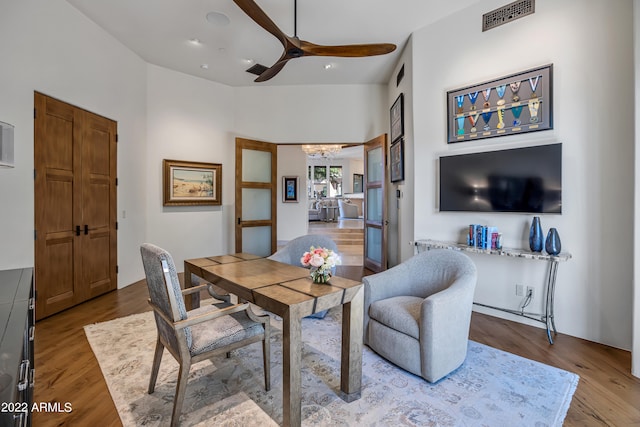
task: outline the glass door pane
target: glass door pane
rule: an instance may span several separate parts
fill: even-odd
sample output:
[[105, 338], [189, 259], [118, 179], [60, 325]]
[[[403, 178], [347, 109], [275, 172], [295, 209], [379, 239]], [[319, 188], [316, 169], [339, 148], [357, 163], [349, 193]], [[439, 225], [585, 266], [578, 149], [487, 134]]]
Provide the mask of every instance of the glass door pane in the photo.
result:
[[251, 227], [242, 229], [242, 237], [243, 245], [242, 252], [265, 257], [271, 255], [271, 226], [264, 226], [262, 227]]
[[271, 154], [270, 152], [247, 149], [242, 149], [242, 181], [247, 182], [254, 182], [269, 183], [271, 180]]
[[383, 156], [382, 148], [378, 147], [367, 152], [367, 182], [378, 182], [383, 180], [384, 174], [383, 159], [382, 154]]
[[382, 260], [382, 233], [381, 229], [371, 227], [367, 227], [367, 233], [366, 238], [369, 243], [366, 248], [366, 252], [365, 257], [370, 259], [380, 264]]
[[242, 221], [261, 220], [271, 220], [271, 190], [269, 189], [242, 188]]

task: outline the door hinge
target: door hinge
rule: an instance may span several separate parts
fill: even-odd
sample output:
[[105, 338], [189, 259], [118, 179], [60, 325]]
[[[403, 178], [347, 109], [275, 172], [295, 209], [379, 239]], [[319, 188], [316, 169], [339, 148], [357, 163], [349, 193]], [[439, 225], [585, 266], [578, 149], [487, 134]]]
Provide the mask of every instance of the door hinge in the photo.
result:
[[116, 176], [115, 181], [115, 186], [118, 186], [118, 179]]
[[116, 268], [116, 274], [120, 273], [119, 272], [119, 267], [117, 264], [115, 270]]
[[33, 173], [33, 177], [35, 181], [36, 179], [36, 169], [34, 169]]
[[115, 136], [115, 141], [116, 143], [119, 142], [119, 136], [117, 133]]
[[34, 119], [36, 119], [37, 114], [36, 113], [37, 109], [36, 111], [36, 107], [35, 109], [34, 107], [33, 114]]
[[37, 240], [37, 230], [34, 230], [34, 240]]
[[115, 225], [115, 229], [118, 230], [118, 226], [119, 226], [118, 222], [116, 221]]

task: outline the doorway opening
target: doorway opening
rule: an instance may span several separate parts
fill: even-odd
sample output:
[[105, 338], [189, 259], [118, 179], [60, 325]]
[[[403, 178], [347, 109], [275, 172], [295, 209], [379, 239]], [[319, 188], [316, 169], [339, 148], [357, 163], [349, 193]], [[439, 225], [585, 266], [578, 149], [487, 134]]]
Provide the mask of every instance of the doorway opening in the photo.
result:
[[362, 185], [364, 173], [364, 150], [363, 145], [346, 147], [332, 152], [322, 152], [314, 154], [307, 154], [307, 163], [306, 190], [303, 194], [306, 198], [308, 206], [308, 234], [325, 234], [337, 243], [343, 265], [356, 266], [363, 266], [364, 240], [364, 194]]

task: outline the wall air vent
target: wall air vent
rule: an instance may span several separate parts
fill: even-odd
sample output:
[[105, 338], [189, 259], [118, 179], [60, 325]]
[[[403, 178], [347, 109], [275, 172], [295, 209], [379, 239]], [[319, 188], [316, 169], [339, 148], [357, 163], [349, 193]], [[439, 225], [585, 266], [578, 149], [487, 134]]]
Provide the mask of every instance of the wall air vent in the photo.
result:
[[519, 0], [494, 10], [483, 15], [482, 20], [482, 32], [486, 31], [534, 13], [535, 11], [535, 0]]
[[259, 76], [260, 75], [269, 68], [261, 64], [256, 63], [256, 64], [252, 66], [246, 70], [248, 72]]

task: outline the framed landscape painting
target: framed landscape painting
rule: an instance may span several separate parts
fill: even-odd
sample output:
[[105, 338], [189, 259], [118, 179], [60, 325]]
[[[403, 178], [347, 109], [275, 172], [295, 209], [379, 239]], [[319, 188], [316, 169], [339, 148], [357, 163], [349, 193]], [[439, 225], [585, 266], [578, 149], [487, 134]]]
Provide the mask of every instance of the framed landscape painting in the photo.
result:
[[170, 206], [221, 205], [222, 199], [222, 165], [214, 163], [191, 162], [187, 161], [171, 160], [163, 159], [163, 206]]

